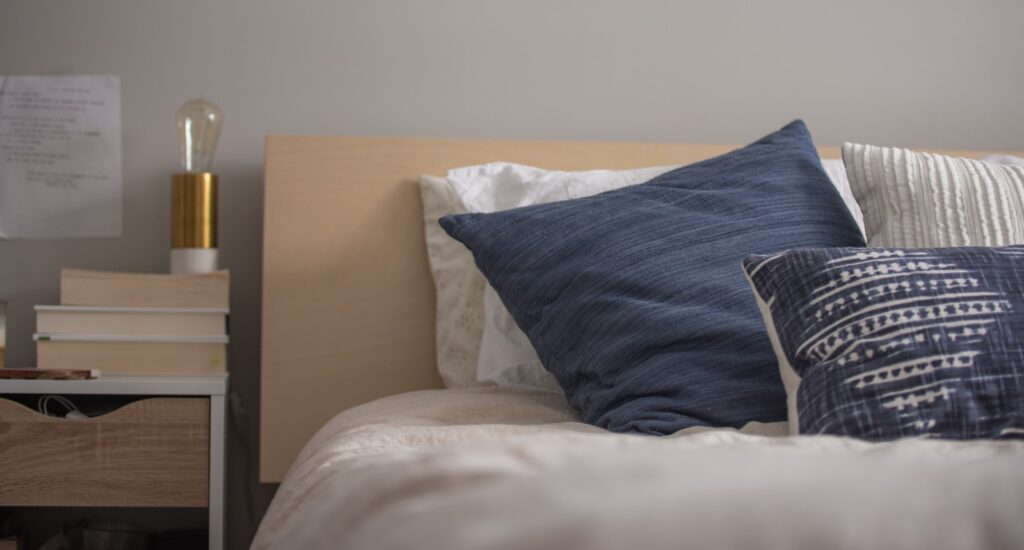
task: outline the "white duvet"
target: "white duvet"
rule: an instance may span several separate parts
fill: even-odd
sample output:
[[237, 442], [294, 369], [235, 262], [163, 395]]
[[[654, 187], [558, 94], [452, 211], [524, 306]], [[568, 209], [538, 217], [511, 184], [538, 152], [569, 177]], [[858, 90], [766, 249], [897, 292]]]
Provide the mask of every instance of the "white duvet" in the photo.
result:
[[478, 389], [425, 391], [387, 398], [349, 411], [332, 420], [308, 444], [282, 484], [254, 542], [254, 548], [437, 549], [714, 549], [718, 548], [801, 549], [932, 549], [1024, 548], [1024, 443], [907, 440], [879, 445], [833, 437], [784, 437], [785, 425], [753, 425], [741, 431], [695, 429], [664, 438], [612, 434], [577, 422], [560, 395]]

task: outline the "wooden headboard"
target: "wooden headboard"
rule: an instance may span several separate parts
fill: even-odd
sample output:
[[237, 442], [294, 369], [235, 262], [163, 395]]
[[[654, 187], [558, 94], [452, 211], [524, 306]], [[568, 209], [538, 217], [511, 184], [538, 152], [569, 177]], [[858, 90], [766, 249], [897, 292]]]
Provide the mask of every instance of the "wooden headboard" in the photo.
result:
[[[442, 386], [435, 364], [434, 289], [426, 258], [422, 213], [417, 181], [420, 174], [442, 175], [450, 168], [502, 160], [561, 170], [616, 169], [689, 163], [726, 152], [735, 146], [604, 142], [574, 142], [273, 136], [267, 139], [263, 271], [262, 356], [260, 479], [264, 482], [279, 482], [304, 444], [328, 420], [345, 409], [388, 395]], [[826, 148], [820, 151], [825, 158], [838, 158], [838, 150]], [[978, 153], [953, 152], [965, 157]]]

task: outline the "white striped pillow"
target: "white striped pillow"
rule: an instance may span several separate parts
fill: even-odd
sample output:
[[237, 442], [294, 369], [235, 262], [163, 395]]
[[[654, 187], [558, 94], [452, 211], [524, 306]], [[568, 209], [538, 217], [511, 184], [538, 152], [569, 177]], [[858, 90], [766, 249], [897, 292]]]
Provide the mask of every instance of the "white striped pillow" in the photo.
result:
[[1024, 167], [994, 164], [975, 160], [912, 151], [905, 149], [845, 143], [842, 152], [850, 185], [863, 213], [868, 244], [874, 247], [1004, 246], [1024, 243]]

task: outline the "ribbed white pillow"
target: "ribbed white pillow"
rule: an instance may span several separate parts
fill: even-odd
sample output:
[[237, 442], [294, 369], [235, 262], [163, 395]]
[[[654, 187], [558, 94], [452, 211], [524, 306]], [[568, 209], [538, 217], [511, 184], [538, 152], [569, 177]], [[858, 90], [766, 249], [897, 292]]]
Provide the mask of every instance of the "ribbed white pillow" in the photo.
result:
[[906, 149], [847, 143], [842, 150], [849, 182], [864, 217], [866, 237], [870, 247], [903, 247], [1000, 246], [1024, 243], [1024, 167], [1004, 165], [928, 153], [914, 152]]

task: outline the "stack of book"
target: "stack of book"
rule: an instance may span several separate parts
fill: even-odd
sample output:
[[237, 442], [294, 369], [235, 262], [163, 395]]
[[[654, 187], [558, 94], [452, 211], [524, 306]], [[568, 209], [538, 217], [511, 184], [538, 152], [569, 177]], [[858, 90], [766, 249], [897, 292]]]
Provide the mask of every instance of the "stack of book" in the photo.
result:
[[197, 275], [134, 274], [64, 269], [61, 274], [60, 306], [36, 306], [37, 322], [37, 362], [40, 369], [89, 370], [108, 372], [152, 374], [201, 374], [225, 372], [228, 336], [229, 275], [226, 271]]

